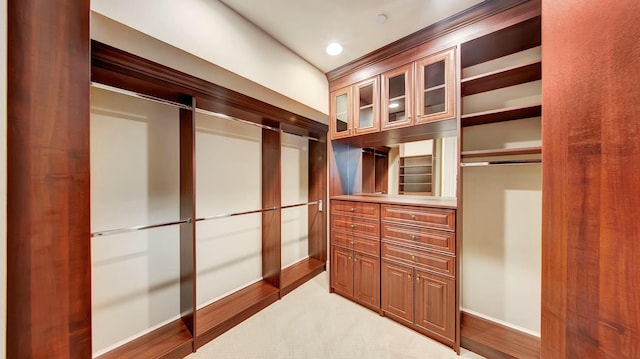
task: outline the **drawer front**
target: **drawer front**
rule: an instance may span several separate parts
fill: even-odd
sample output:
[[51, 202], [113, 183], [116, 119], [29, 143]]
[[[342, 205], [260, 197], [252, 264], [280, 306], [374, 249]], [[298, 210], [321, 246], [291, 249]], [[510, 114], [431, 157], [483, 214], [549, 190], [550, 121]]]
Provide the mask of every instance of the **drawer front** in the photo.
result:
[[371, 220], [335, 215], [331, 215], [331, 229], [342, 231], [353, 234], [356, 234], [379, 238], [380, 232], [380, 222], [376, 220]]
[[455, 254], [455, 235], [453, 232], [441, 231], [423, 228], [402, 225], [390, 223], [382, 223], [381, 234], [381, 239], [386, 240], [393, 241], [425, 248], [443, 251], [450, 253]]
[[331, 236], [331, 244], [354, 250], [361, 253], [368, 254], [379, 257], [380, 251], [380, 244], [379, 240], [355, 236], [344, 232], [332, 231]]
[[415, 266], [423, 269], [432, 271], [451, 276], [455, 276], [455, 257], [445, 255], [436, 253], [423, 251], [389, 243], [381, 242], [382, 252], [382, 258]]
[[333, 200], [331, 203], [331, 214], [335, 214], [349, 216], [353, 216], [362, 218], [375, 219], [380, 219], [380, 205], [376, 203], [358, 202], [345, 201]]
[[422, 226], [436, 229], [440, 229], [453, 231], [455, 228], [455, 210], [448, 209], [428, 208], [391, 205], [382, 205], [382, 220], [392, 222], [408, 224]]

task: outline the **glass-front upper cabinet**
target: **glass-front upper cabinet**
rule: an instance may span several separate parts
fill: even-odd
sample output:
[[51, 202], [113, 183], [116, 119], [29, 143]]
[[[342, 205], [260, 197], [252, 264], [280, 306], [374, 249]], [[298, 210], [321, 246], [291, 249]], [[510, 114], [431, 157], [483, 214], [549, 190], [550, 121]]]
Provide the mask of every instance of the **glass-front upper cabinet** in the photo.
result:
[[331, 113], [330, 118], [331, 138], [335, 139], [347, 137], [352, 135], [352, 98], [351, 87], [347, 87], [331, 93], [330, 102]]
[[413, 125], [413, 63], [401, 67], [382, 74], [382, 103], [381, 105], [382, 129], [388, 129]]
[[455, 50], [454, 48], [435, 54], [417, 61], [416, 64], [417, 79], [416, 94], [416, 115], [415, 124], [425, 123], [456, 117], [455, 94]]
[[379, 110], [379, 86], [378, 79], [376, 76], [375, 78], [364, 81], [353, 86], [354, 103], [355, 107], [354, 116], [354, 128], [355, 134], [362, 134], [380, 131]]

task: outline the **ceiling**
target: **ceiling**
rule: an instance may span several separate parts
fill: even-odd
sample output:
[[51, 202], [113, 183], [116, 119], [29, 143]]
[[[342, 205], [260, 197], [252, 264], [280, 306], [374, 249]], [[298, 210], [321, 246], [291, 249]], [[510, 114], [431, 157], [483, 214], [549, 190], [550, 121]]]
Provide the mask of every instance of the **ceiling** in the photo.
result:
[[[310, 63], [324, 72], [332, 70], [390, 43], [481, 2], [483, 0], [265, 0], [259, 1], [237, 0], [220, 0], [225, 4], [269, 34]], [[339, 42], [344, 48], [343, 53], [337, 56], [330, 56], [324, 50], [330, 42]], [[376, 23], [376, 17], [383, 13], [387, 18], [383, 24]]]

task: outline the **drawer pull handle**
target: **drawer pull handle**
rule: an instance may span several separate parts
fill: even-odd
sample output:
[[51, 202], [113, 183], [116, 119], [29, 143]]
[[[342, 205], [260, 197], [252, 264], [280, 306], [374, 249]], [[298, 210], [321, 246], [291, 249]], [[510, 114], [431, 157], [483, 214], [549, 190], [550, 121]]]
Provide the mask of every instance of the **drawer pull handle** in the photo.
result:
[[357, 226], [355, 224], [351, 224], [350, 227], [351, 228], [353, 229]]
[[416, 219], [416, 215], [415, 214], [411, 214], [411, 219], [414, 220]]
[[354, 245], [357, 244], [353, 241], [351, 241], [350, 244]]
[[411, 255], [413, 256], [411, 257], [413, 261], [416, 261], [416, 256], [415, 255]]
[[350, 209], [351, 212], [355, 212], [355, 207], [353, 207], [351, 208]]
[[411, 235], [411, 239], [414, 240], [418, 239], [418, 236], [414, 235]]

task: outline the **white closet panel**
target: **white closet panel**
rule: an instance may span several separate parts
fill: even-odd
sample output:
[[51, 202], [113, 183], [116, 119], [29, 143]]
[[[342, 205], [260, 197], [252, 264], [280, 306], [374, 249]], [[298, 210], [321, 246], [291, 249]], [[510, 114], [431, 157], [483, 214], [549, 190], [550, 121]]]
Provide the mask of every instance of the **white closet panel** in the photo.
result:
[[[253, 126], [198, 113], [196, 119], [196, 218], [262, 209], [261, 178], [261, 129]], [[252, 214], [200, 222], [196, 223], [197, 305], [200, 308], [237, 290], [262, 279], [262, 214]]]
[[[92, 87], [91, 92], [91, 232], [174, 221], [179, 220], [179, 159], [178, 110], [169, 106]], [[178, 317], [180, 313], [179, 270], [179, 226], [172, 226], [121, 234], [92, 238], [92, 335], [94, 355], [97, 355]]]
[[[308, 193], [309, 153], [308, 138], [282, 133], [281, 142], [281, 202], [283, 206], [308, 202]], [[281, 234], [282, 242], [282, 269], [308, 257], [308, 206], [302, 206], [282, 210], [281, 214], [282, 218]]]

